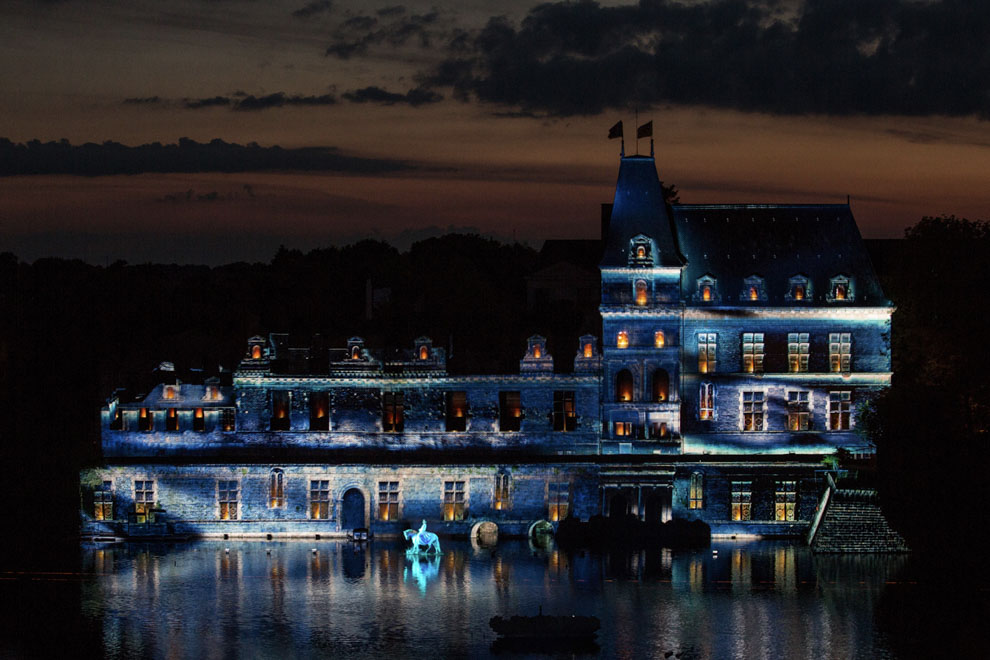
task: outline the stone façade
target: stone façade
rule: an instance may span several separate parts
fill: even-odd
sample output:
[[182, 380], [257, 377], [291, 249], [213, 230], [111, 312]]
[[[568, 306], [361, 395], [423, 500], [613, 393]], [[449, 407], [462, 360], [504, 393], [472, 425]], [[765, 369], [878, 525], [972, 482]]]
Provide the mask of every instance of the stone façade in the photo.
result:
[[112, 396], [101, 413], [105, 466], [81, 473], [82, 533], [89, 535], [337, 535], [359, 526], [389, 536], [423, 519], [443, 534], [469, 534], [479, 522], [493, 521], [504, 534], [525, 534], [538, 521], [555, 522], [564, 516], [634, 515], [643, 520], [701, 519], [717, 534], [799, 536], [807, 532], [826, 484], [824, 459], [842, 450], [867, 456], [873, 449], [856, 431], [857, 411], [890, 382], [890, 304], [882, 295], [848, 205], [664, 205], [653, 157], [623, 157], [600, 264], [603, 338], [579, 337], [572, 373], [558, 373], [544, 338], [529, 337], [518, 375], [449, 375], [444, 351], [422, 336], [408, 349], [390, 352], [365, 346], [358, 336], [342, 348], [291, 347], [285, 334], [252, 337], [230, 386], [215, 380], [197, 386], [169, 378], [137, 401]]

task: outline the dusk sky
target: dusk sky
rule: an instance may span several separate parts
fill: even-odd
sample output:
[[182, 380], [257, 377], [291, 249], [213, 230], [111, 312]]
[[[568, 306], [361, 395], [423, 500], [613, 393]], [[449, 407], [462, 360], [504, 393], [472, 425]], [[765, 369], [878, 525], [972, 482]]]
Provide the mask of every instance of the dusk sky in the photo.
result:
[[619, 142], [605, 139], [610, 126], [621, 119], [632, 136], [635, 122], [653, 120], [660, 177], [678, 186], [682, 203], [845, 202], [847, 195], [865, 237], [896, 237], [926, 214], [990, 219], [990, 3], [979, 0], [751, 0], [536, 3], [520, 0], [447, 0], [370, 3], [351, 0], [128, 0], [5, 0], [0, 7], [0, 136], [17, 143], [66, 139], [74, 145], [112, 141], [132, 146], [193, 140], [286, 147], [331, 147], [345, 157], [321, 170], [122, 174], [105, 176], [41, 175], [0, 177], [0, 248], [28, 261], [44, 256], [80, 257], [89, 261], [208, 263], [269, 259], [280, 243], [305, 250], [370, 237], [407, 242], [452, 227], [538, 244], [545, 238], [592, 238], [598, 233], [599, 203], [611, 201], [618, 165]]

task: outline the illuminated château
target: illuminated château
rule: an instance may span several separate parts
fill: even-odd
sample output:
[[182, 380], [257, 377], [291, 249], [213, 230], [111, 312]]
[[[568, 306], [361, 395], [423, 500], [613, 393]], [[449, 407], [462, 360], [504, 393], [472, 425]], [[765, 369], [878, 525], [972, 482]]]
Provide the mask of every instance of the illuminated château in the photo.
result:
[[[423, 519], [440, 534], [466, 534], [487, 521], [506, 534], [526, 534], [540, 521], [630, 515], [657, 523], [676, 518], [705, 520], [716, 534], [799, 536], [808, 532], [827, 486], [823, 459], [837, 454], [870, 455], [873, 449], [856, 431], [858, 410], [890, 382], [890, 303], [882, 293], [848, 205], [665, 205], [653, 157], [623, 156], [600, 261], [602, 337], [580, 336], [573, 347], [551, 346], [540, 336], [529, 337], [517, 375], [450, 375], [444, 350], [423, 336], [399, 353], [376, 350], [356, 336], [337, 349], [291, 347], [285, 334], [252, 337], [230, 384], [189, 385], [170, 378], [139, 401], [111, 398], [102, 411], [104, 466], [82, 472], [83, 532], [88, 535], [335, 535], [366, 526], [379, 535], [397, 534]], [[573, 353], [573, 369], [560, 374], [551, 351]]]

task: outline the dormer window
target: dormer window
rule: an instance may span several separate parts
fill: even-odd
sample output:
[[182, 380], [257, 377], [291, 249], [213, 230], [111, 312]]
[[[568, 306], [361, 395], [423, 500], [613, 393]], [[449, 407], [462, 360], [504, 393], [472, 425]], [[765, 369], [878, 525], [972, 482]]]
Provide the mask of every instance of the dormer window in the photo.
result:
[[262, 350], [260, 345], [255, 345], [251, 347], [251, 358], [256, 360], [261, 359], [262, 355]]
[[641, 306], [645, 306], [648, 301], [648, 297], [647, 284], [645, 280], [636, 280], [634, 287], [635, 291], [635, 304]]
[[812, 293], [810, 280], [805, 275], [797, 275], [790, 278], [788, 284], [788, 289], [785, 295], [785, 300], [797, 302], [811, 300]]
[[426, 345], [421, 345], [419, 351], [419, 360], [425, 360], [429, 359], [429, 351]]
[[533, 355], [534, 359], [540, 359], [542, 356], [542, 347], [539, 343], [533, 346]]
[[665, 344], [665, 336], [662, 330], [657, 330], [654, 335], [654, 344], [656, 348], [664, 348]]
[[838, 275], [830, 279], [829, 295], [827, 297], [828, 302], [841, 302], [853, 300], [852, 282], [846, 275]]
[[767, 296], [764, 278], [754, 274], [744, 279], [743, 286], [740, 296], [740, 301], [767, 301]]
[[360, 348], [357, 346], [353, 346], [351, 352], [351, 358], [352, 360], [356, 360], [360, 359]]
[[706, 303], [719, 301], [716, 279], [712, 276], [707, 274], [697, 279], [697, 291], [695, 297], [697, 301]]
[[593, 357], [593, 344], [590, 342], [586, 342], [583, 346], [583, 358], [589, 358]]
[[616, 344], [617, 348], [622, 349], [628, 348], [629, 344], [629, 339], [628, 332], [624, 331], [617, 332]]
[[177, 387], [170, 385], [164, 386], [163, 398], [167, 400], [173, 400], [177, 398]]
[[219, 386], [215, 385], [207, 385], [204, 399], [213, 401], [220, 400], [222, 396]]
[[629, 253], [629, 264], [633, 266], [652, 266], [654, 263], [654, 255], [655, 251], [653, 241], [648, 236], [640, 235], [631, 239]]

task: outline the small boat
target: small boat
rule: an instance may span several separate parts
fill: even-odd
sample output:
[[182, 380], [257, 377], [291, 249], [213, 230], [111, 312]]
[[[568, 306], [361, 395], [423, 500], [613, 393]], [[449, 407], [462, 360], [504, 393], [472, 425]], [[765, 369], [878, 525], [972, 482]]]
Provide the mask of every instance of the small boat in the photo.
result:
[[588, 639], [593, 638], [600, 627], [600, 620], [594, 616], [562, 615], [543, 615], [541, 606], [538, 616], [521, 616], [517, 615], [507, 618], [500, 616], [493, 616], [489, 622], [490, 626], [498, 635], [508, 638], [529, 638]]
[[368, 528], [362, 527], [348, 531], [347, 535], [350, 540], [359, 542], [368, 541], [369, 537], [370, 537]]

